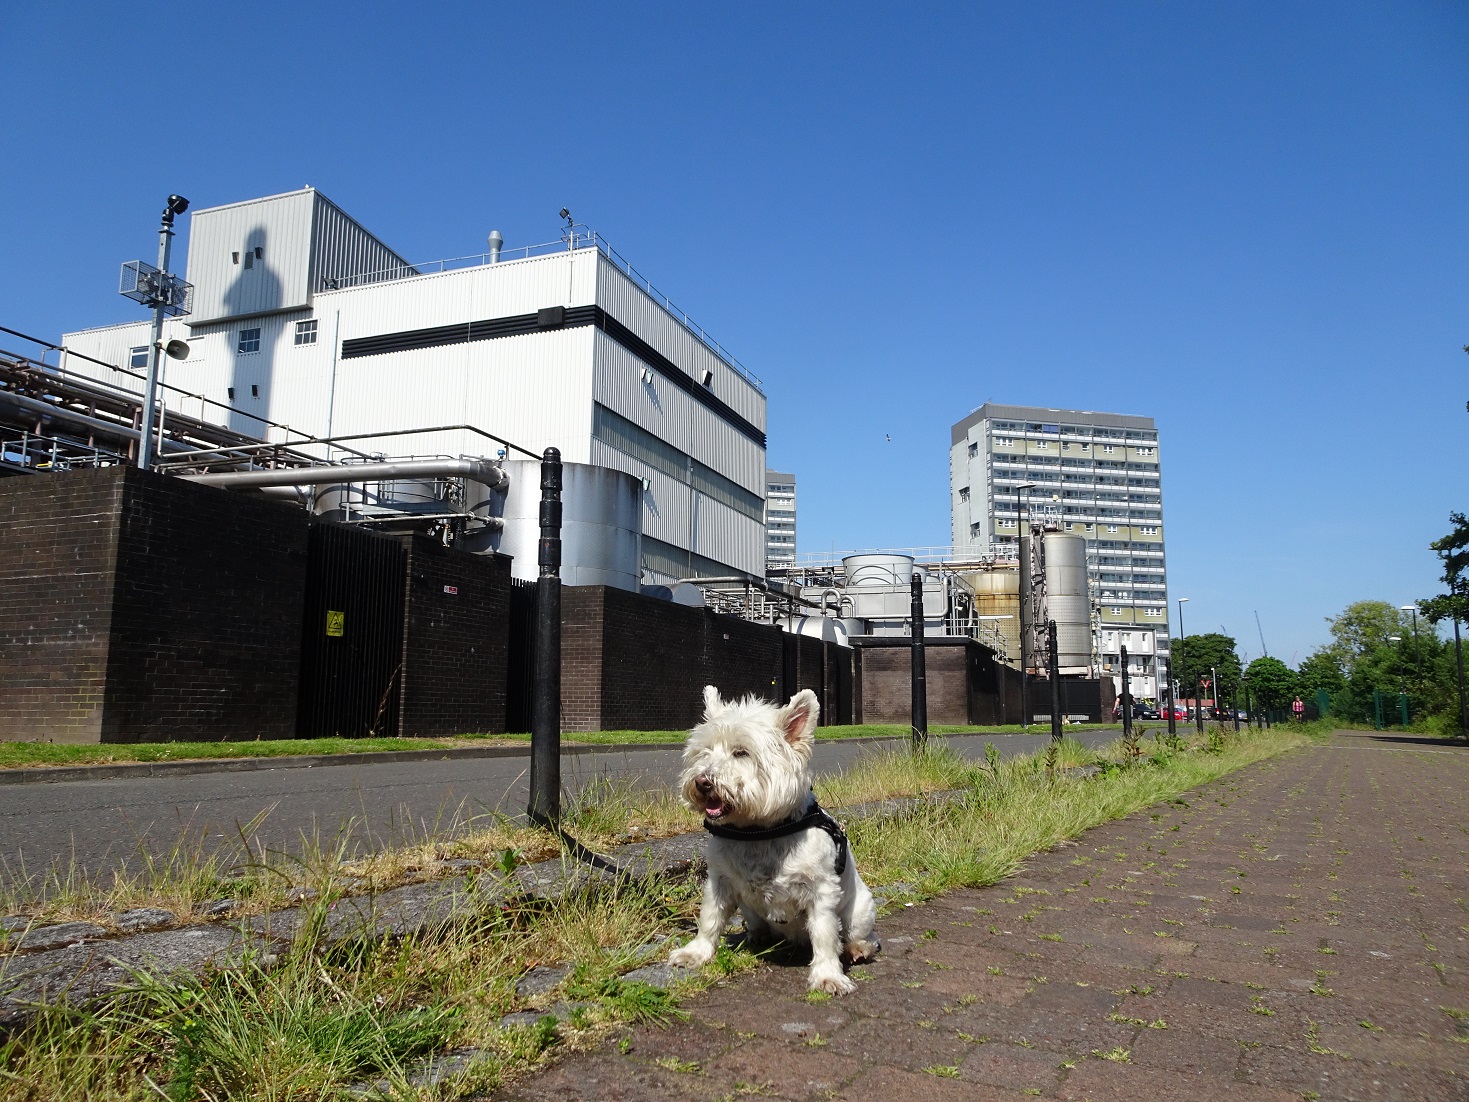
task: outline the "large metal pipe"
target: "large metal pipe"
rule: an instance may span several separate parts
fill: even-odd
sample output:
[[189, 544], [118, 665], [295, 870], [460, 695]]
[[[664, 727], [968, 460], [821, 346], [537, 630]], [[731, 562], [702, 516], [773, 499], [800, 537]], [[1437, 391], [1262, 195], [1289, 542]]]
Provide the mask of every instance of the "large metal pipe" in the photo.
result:
[[490, 460], [463, 457], [455, 459], [410, 460], [232, 472], [223, 472], [180, 476], [189, 481], [228, 488], [241, 488], [370, 482], [429, 477], [464, 477], [494, 489], [502, 488], [509, 482], [505, 471]]
[[[55, 404], [12, 392], [2, 392], [0, 396], [0, 404], [12, 403], [22, 409], [38, 413], [45, 418], [97, 430], [103, 434], [126, 440], [138, 441], [142, 435], [140, 430], [120, 423], [108, 421], [73, 411]], [[183, 450], [187, 445], [168, 440], [167, 447]]]

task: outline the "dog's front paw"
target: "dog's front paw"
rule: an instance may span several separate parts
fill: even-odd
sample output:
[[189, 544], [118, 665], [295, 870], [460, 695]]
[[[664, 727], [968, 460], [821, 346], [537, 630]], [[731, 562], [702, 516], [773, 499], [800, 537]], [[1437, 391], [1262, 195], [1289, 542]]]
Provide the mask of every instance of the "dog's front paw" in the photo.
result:
[[853, 993], [856, 989], [856, 983], [838, 970], [833, 972], [812, 972], [809, 978], [808, 987], [811, 991], [844, 995]]
[[702, 943], [700, 939], [696, 938], [687, 945], [671, 952], [668, 959], [671, 965], [683, 967], [698, 967], [707, 962], [713, 955], [712, 947]]

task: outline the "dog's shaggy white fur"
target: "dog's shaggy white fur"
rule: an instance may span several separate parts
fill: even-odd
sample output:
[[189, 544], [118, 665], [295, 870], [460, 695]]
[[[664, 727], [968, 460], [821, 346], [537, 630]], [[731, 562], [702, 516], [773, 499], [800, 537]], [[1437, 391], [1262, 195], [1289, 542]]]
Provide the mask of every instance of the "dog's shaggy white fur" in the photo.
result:
[[[823, 830], [812, 828], [769, 840], [730, 839], [711, 835], [707, 849], [708, 876], [695, 938], [668, 958], [675, 965], [700, 965], [711, 958], [725, 926], [737, 908], [742, 912], [749, 941], [756, 945], [782, 940], [811, 944], [810, 990], [847, 994], [856, 989], [842, 967], [843, 952], [853, 963], [871, 958], [877, 951], [875, 904], [849, 853], [842, 875], [836, 873], [836, 841]], [[810, 768], [819, 704], [811, 690], [798, 692], [783, 709], [751, 697], [726, 703], [712, 685], [704, 689], [705, 716], [690, 734], [683, 756], [682, 797], [689, 807], [716, 823], [740, 829], [765, 829], [798, 819], [814, 806]]]

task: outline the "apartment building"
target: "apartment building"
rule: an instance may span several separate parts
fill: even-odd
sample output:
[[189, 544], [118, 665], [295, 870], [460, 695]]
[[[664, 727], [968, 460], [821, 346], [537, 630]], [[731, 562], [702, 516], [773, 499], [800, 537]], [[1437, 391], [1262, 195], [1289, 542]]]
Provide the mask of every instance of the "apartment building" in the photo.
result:
[[795, 474], [766, 470], [765, 520], [766, 526], [766, 570], [786, 569], [794, 566], [796, 546], [796, 479]]
[[986, 403], [952, 426], [950, 455], [952, 536], [956, 554], [1014, 550], [1032, 521], [1085, 537], [1095, 643], [1104, 666], [1120, 674], [1120, 647], [1128, 648], [1133, 694], [1140, 699], [1159, 696], [1159, 657], [1167, 657], [1169, 627], [1158, 430], [1152, 417]]

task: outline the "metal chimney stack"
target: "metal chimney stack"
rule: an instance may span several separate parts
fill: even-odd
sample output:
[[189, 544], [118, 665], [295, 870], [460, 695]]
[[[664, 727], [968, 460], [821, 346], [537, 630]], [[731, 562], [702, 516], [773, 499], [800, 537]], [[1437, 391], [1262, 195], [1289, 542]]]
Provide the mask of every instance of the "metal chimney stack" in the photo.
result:
[[489, 258], [489, 263], [494, 264], [499, 262], [501, 250], [503, 245], [503, 238], [499, 230], [492, 230], [488, 236]]

